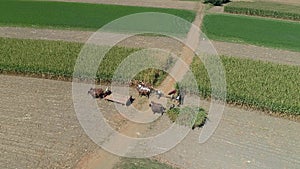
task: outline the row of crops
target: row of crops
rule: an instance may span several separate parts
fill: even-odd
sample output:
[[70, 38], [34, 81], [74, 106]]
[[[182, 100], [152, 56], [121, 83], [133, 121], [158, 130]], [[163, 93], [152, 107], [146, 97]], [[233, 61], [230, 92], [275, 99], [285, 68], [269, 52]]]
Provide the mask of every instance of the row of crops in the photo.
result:
[[[300, 115], [300, 86], [299, 88], [300, 80], [300, 67], [294, 66], [283, 65], [253, 60], [222, 56], [221, 58], [224, 66], [225, 67], [227, 88], [227, 102], [256, 108], [267, 111], [288, 113], [286, 114]], [[199, 91], [190, 91], [192, 92], [196, 92], [205, 98], [210, 97], [211, 93], [210, 79], [207, 74], [205, 67], [197, 56], [192, 63], [191, 68], [197, 80]], [[182, 84], [183, 87], [188, 88], [190, 84]]]
[[[31, 40], [27, 40], [4, 38], [0, 38], [0, 70], [7, 72], [50, 75], [55, 77], [72, 77], [77, 58], [84, 44], [78, 43], [55, 41]], [[97, 80], [102, 80], [107, 82], [112, 80], [115, 71], [119, 64], [129, 55], [134, 52], [138, 51], [138, 49], [119, 47], [113, 47], [104, 57], [99, 66], [96, 76]], [[166, 72], [149, 69], [150, 70], [145, 70], [135, 76], [136, 78], [154, 84], [159, 84], [163, 79], [166, 74]], [[91, 78], [85, 71], [78, 75], [79, 78]], [[172, 65], [169, 61], [161, 63], [166, 68]], [[85, 69], [88, 70], [93, 65], [86, 65]]]
[[202, 31], [211, 39], [215, 40], [245, 43], [269, 47], [285, 49], [296, 51], [300, 51], [300, 23], [296, 22], [291, 22], [271, 19], [243, 16], [228, 14], [207, 14], [204, 18], [202, 27]]
[[298, 5], [294, 5], [282, 4], [273, 2], [269, 2], [257, 1], [255, 2], [232, 2], [224, 7], [224, 11], [229, 13], [242, 14], [259, 16], [277, 18], [293, 20], [298, 21], [300, 20], [300, 6]]
[[[264, 110], [289, 113], [296, 115], [300, 115], [300, 75], [300, 67], [283, 65], [230, 57], [221, 57], [226, 71], [227, 91], [227, 101], [234, 103], [251, 106]], [[66, 76], [71, 77], [73, 73], [75, 62], [83, 44], [67, 42], [32, 40], [25, 40], [0, 38], [0, 67], [1, 71], [19, 72], [26, 73], [51, 74], [59, 76]], [[97, 78], [103, 80], [107, 81], [111, 80], [114, 72], [119, 64], [130, 54], [138, 50], [138, 49], [119, 47], [114, 47], [104, 58], [100, 65], [99, 69], [97, 73]], [[207, 76], [205, 67], [197, 57], [191, 66], [193, 72], [197, 79], [201, 95], [205, 97], [210, 97], [210, 82]], [[155, 79], [157, 71], [144, 71], [147, 75], [139, 75], [140, 78], [147, 76], [151, 79]]]

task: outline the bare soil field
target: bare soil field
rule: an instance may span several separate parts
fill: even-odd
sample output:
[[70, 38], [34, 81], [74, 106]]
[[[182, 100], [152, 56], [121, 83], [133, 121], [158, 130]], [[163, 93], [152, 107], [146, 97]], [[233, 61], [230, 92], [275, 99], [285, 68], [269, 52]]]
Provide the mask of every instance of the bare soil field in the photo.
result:
[[[0, 117], [1, 121], [0, 130], [0, 148], [1, 152], [0, 161], [0, 167], [4, 169], [15, 168], [76, 168], [86, 168], [81, 166], [95, 164], [97, 168], [99, 167], [97, 161], [101, 160], [100, 164], [107, 167], [112, 165], [118, 157], [112, 155], [102, 150], [94, 143], [87, 136], [80, 125], [75, 113], [72, 100], [71, 82], [66, 82], [42, 79], [0, 75], [0, 88], [1, 92]], [[135, 123], [131, 124], [116, 110], [113, 103], [102, 100], [98, 100], [99, 107], [106, 119], [113, 129], [129, 136], [137, 137], [149, 128], [156, 123], [162, 123], [167, 117], [161, 120], [157, 120], [154, 124], [150, 124], [140, 125]], [[139, 102], [135, 102], [132, 106], [140, 106], [141, 101], [149, 110], [148, 103], [148, 99], [142, 98]], [[151, 134], [156, 134], [167, 128], [170, 123], [164, 123], [167, 125], [160, 125], [161, 130], [157, 130]], [[131, 94], [138, 99], [137, 93], [132, 89]], [[109, 165], [108, 159], [113, 159], [113, 163]], [[132, 126], [130, 130], [127, 125]], [[121, 129], [126, 127], [126, 131]]]
[[188, 1], [170, 0], [162, 0], [164, 1], [158, 0], [150, 0], [152, 1], [144, 0], [125, 0], [127, 1], [121, 0], [113, 0], [115, 1], [109, 0], [47, 0], [50, 1], [56, 1], [75, 2], [93, 3], [106, 4], [124, 5], [131, 6], [139, 6], [150, 7], [169, 8], [180, 9], [191, 10], [195, 10], [195, 4], [198, 2], [194, 1]]
[[[0, 130], [0, 167], [4, 169], [23, 168], [77, 168], [87, 168], [84, 166], [92, 166], [96, 169], [100, 164], [107, 168], [111, 168], [108, 162], [111, 158], [114, 163], [118, 157], [106, 153], [90, 140], [81, 127], [76, 117], [72, 102], [71, 83], [51, 80], [0, 75], [0, 93], [1, 97], [0, 112], [1, 125]], [[300, 168], [300, 148], [298, 144], [300, 140], [298, 132], [300, 126], [299, 122], [294, 122], [279, 118], [272, 117], [256, 111], [248, 111], [228, 106], [217, 130], [211, 139], [204, 144], [197, 144], [201, 129], [197, 129], [191, 132], [180, 144], [170, 151], [154, 158], [185, 168], [290, 168]], [[127, 129], [127, 133], [141, 137], [153, 135], [165, 130], [169, 123], [166, 116], [162, 116], [161, 121], [147, 125]], [[110, 122], [111, 126], [117, 130], [119, 125], [126, 123], [114, 109], [112, 103], [100, 101], [99, 106], [105, 112], [105, 116]], [[200, 104], [207, 108], [208, 102], [204, 101]]]
[[71, 98], [71, 83], [56, 81], [29, 79], [18, 77], [9, 77], [1, 75], [1, 80], [0, 87], [1, 93], [0, 116], [1, 120], [0, 135], [1, 144], [0, 147], [1, 152], [0, 159], [0, 168], [6, 169], [13, 168], [73, 168], [79, 159], [83, 156], [93, 151], [97, 146], [86, 136], [75, 115]]

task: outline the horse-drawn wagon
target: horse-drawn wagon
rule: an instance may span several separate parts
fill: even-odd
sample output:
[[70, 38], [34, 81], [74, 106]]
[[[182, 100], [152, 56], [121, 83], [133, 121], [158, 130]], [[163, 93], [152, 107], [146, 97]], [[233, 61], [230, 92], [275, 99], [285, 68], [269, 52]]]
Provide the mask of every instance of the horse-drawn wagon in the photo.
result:
[[109, 95], [103, 98], [105, 99], [105, 100], [114, 102], [124, 105], [129, 106], [133, 101], [133, 100], [132, 96], [127, 96], [115, 93]]

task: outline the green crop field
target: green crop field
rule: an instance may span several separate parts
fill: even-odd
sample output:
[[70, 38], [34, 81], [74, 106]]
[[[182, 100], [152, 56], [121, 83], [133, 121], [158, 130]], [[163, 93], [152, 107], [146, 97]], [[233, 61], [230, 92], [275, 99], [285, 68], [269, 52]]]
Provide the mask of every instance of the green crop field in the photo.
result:
[[[227, 102], [237, 104], [248, 106], [268, 111], [279, 112], [296, 115], [300, 115], [300, 73], [300, 67], [294, 66], [282, 65], [259, 61], [255, 61], [248, 59], [243, 59], [223, 56], [221, 58], [225, 68], [227, 85]], [[210, 97], [211, 92], [209, 79], [205, 67], [197, 56], [192, 63], [191, 68], [197, 80], [200, 93], [204, 98]]]
[[137, 13], [146, 12], [158, 12], [170, 14], [175, 15], [184, 19], [190, 22], [194, 21], [195, 13], [196, 12], [184, 10], [169, 9], [157, 8], [143, 7], [123, 6], [114, 5], [94, 4], [82, 3], [60, 2], [39, 1], [35, 1], [9, 0], [0, 0], [0, 25], [16, 26], [37, 27], [66, 28], [87, 29], [96, 30], [108, 23], [123, 16]]
[[[71, 78], [72, 77], [76, 60], [84, 44], [77, 43], [54, 41], [32, 40], [11, 39], [7, 38], [0, 38], [0, 71], [12, 72], [19, 73], [40, 74]], [[99, 66], [96, 79], [106, 81], [111, 81], [115, 71], [119, 64], [130, 54], [138, 50], [138, 49], [119, 47], [113, 47], [106, 55]], [[164, 71], [146, 70], [135, 76], [140, 80], [145, 80], [146, 82], [159, 84], [165, 75]], [[89, 79], [89, 75], [82, 72], [79, 76], [86, 75]], [[159, 77], [156, 76], [159, 72]], [[88, 64], [86, 68], [88, 71]], [[121, 78], [116, 80], [122, 80]], [[151, 79], [148, 82], [147, 79]]]
[[203, 32], [211, 39], [216, 40], [227, 41], [232, 42], [247, 43], [269, 47], [285, 49], [296, 51], [300, 51], [300, 23], [283, 21], [271, 19], [260, 18], [245, 16], [241, 16], [225, 14], [209, 14], [204, 17], [202, 28]]
[[272, 2], [256, 1], [258, 2], [232, 2], [224, 7], [224, 11], [226, 12], [240, 14], [253, 15], [267, 17], [279, 18], [286, 19], [295, 20], [299, 21], [300, 19], [300, 6], [298, 5], [291, 5]]

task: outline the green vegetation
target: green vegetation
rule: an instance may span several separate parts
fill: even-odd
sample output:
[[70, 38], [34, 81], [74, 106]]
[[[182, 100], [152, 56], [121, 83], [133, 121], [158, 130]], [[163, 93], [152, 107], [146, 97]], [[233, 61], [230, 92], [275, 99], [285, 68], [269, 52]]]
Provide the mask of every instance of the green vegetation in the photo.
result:
[[[83, 44], [77, 43], [54, 41], [32, 40], [25, 40], [4, 38], [0, 38], [0, 71], [14, 72], [18, 73], [41, 74], [63, 77], [67, 77], [71, 78], [73, 74], [75, 63]], [[119, 64], [130, 54], [138, 50], [138, 49], [119, 47], [113, 47], [106, 55], [99, 66], [96, 79], [106, 81], [111, 81], [114, 73]], [[138, 74], [136, 78], [145, 78], [141, 80], [153, 79], [157, 81], [149, 81], [153, 83], [159, 84], [162, 79], [158, 76], [165, 76], [165, 72], [152, 70], [148, 71], [145, 70]], [[87, 65], [86, 69], [88, 69], [91, 65]]]
[[[123, 16], [137, 13], [146, 12], [158, 12], [170, 14], [180, 17], [188, 21], [193, 22], [196, 13], [192, 11], [171, 9], [155, 8], [145, 7], [123, 6], [114, 5], [94, 4], [82, 3], [60, 2], [38, 1], [7, 0], [2, 0], [4, 1], [0, 1], [0, 25], [18, 26], [35, 27], [43, 27], [66, 28], [89, 29], [96, 30], [108, 23]], [[132, 26], [140, 26], [136, 24]], [[145, 24], [147, 23], [145, 20]]]
[[31, 40], [10, 39], [6, 38], [0, 38], [0, 69], [6, 71], [32, 73], [48, 74], [71, 77], [73, 72], [74, 67], [77, 56], [79, 54], [80, 50], [83, 45], [78, 43], [74, 43], [53, 41]]
[[155, 160], [145, 159], [137, 159], [127, 158], [123, 158], [120, 163], [119, 163], [112, 169], [177, 169], [175, 168], [170, 166], [166, 164], [161, 163]]
[[[243, 59], [223, 56], [221, 58], [226, 71], [227, 91], [227, 102], [256, 108], [267, 111], [278, 112], [296, 115], [300, 115], [300, 75], [300, 67], [275, 64], [259, 61], [255, 61], [248, 59]], [[193, 72], [196, 77], [199, 88], [200, 95], [206, 98], [210, 97], [211, 92], [209, 79], [205, 68], [198, 57], [196, 57], [191, 66]]]
[[[207, 114], [204, 109], [197, 107], [185, 107], [181, 108], [177, 107], [168, 110], [167, 113], [171, 121], [182, 125], [186, 125], [190, 126], [194, 129], [196, 127], [201, 127], [205, 123], [207, 116]], [[193, 116], [196, 115], [195, 117]]]
[[254, 15], [258, 16], [269, 17], [287, 19], [299, 21], [300, 19], [300, 6], [298, 5], [291, 5], [272, 2], [269, 2], [257, 1], [255, 2], [232, 2], [224, 7], [224, 11], [226, 12], [239, 14]]
[[204, 17], [202, 28], [203, 32], [211, 39], [218, 40], [234, 42], [248, 43], [252, 44], [265, 46], [270, 47], [286, 49], [296, 51], [300, 51], [300, 23], [283, 21], [271, 19], [259, 18], [252, 17], [246, 16], [228, 15], [218, 14], [209, 14]]

